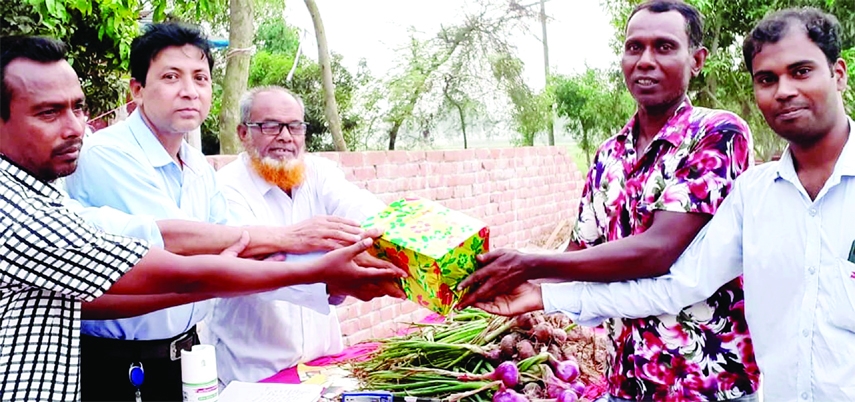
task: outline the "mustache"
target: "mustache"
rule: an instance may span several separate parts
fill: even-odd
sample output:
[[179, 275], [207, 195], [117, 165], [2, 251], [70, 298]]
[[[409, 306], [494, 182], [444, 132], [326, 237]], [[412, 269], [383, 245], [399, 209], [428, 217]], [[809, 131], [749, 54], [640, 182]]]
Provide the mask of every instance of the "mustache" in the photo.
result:
[[54, 149], [52, 152], [53, 155], [58, 155], [63, 154], [76, 149], [80, 149], [82, 146], [82, 139], [75, 139], [77, 140], [72, 140], [65, 143]]
[[777, 110], [780, 112], [787, 110], [808, 108], [809, 104], [805, 102], [789, 102], [784, 104], [784, 103], [780, 104]]

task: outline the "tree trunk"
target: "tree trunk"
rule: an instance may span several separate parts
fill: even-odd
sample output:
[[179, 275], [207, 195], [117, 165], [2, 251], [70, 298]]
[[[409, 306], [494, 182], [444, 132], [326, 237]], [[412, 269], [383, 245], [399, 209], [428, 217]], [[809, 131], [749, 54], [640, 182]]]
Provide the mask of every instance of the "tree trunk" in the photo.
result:
[[240, 144], [236, 134], [238, 124], [240, 123], [239, 100], [247, 88], [251, 55], [250, 50], [254, 36], [253, 13], [253, 0], [229, 0], [230, 11], [229, 18], [229, 52], [227, 58], [226, 72], [223, 82], [223, 94], [219, 120], [220, 154], [237, 154], [240, 150]]
[[[549, 84], [549, 74], [550, 76], [548, 43], [547, 34], [547, 23], [546, 25], [547, 18], [545, 8], [545, 0], [540, 0], [540, 16], [542, 28], [542, 40], [544, 64], [545, 76], [544, 91], [546, 91]], [[554, 125], [554, 118], [553, 103], [550, 103], [548, 113], [547, 123], [548, 133], [548, 145], [553, 146], [555, 145]]]
[[335, 98], [335, 86], [333, 82], [331, 67], [330, 56], [322, 20], [319, 10], [314, 0], [304, 0], [312, 19], [318, 44], [318, 54], [322, 75], [322, 84], [324, 91], [325, 109], [325, 113], [333, 139], [334, 146], [337, 152], [347, 152], [347, 145], [342, 134], [341, 123], [337, 105]]
[[464, 149], [468, 149], [468, 144], [466, 130], [466, 125], [464, 109], [463, 109], [462, 105], [456, 103], [454, 104], [458, 110], [460, 121], [463, 138], [464, 144]]
[[394, 150], [396, 141], [397, 135], [402, 123], [402, 121], [396, 121], [393, 125], [389, 132], [389, 150]]
[[586, 162], [589, 168], [591, 167], [591, 154], [593, 150], [590, 148], [592, 148], [588, 137], [588, 131], [583, 129], [583, 148], [585, 152], [586, 158]]

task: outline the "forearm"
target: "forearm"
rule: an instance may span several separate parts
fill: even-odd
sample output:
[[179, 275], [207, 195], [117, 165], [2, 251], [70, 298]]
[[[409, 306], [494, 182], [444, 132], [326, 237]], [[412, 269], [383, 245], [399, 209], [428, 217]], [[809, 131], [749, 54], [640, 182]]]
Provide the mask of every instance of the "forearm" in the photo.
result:
[[114, 295], [106, 294], [92, 301], [82, 304], [82, 318], [90, 320], [102, 320], [134, 317], [171, 307], [209, 299], [212, 296], [201, 294], [173, 294], [151, 295]]
[[166, 250], [179, 255], [189, 255], [216, 254], [235, 243], [240, 238], [243, 231], [248, 231], [250, 235], [250, 243], [240, 255], [244, 257], [251, 257], [268, 255], [277, 252], [291, 252], [294, 247], [296, 239], [287, 236], [287, 229], [283, 227], [281, 231], [273, 231], [272, 227], [258, 226], [248, 226], [244, 227], [221, 225], [183, 220], [161, 220], [156, 223], [160, 230]]
[[182, 294], [197, 293], [220, 297], [271, 290], [282, 287], [323, 281], [322, 274], [313, 263], [268, 262], [217, 256], [199, 256], [181, 257], [156, 248], [150, 250], [139, 262], [111, 287], [108, 293], [129, 295], [178, 293]]
[[647, 239], [639, 235], [585, 249], [551, 254], [532, 254], [527, 256], [527, 264], [531, 266], [532, 279], [559, 279], [568, 281], [611, 282], [659, 276], [667, 272], [683, 248], [676, 252], [670, 252], [652, 239]]

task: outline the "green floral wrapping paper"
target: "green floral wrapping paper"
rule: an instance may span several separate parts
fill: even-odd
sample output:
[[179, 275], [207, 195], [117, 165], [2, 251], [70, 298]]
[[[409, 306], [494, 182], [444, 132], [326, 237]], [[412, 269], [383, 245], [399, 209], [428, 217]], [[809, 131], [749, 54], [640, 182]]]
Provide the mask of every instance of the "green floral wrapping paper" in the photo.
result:
[[405, 198], [389, 205], [386, 209], [364, 221], [363, 229], [377, 227], [385, 230], [384, 235], [368, 250], [370, 254], [390, 262], [409, 271], [410, 276], [402, 281], [402, 286], [409, 299], [439, 314], [447, 315], [466, 291], [456, 291], [456, 286], [477, 268], [476, 256], [489, 250], [489, 229], [485, 223], [457, 211], [450, 210], [435, 202], [419, 198]]

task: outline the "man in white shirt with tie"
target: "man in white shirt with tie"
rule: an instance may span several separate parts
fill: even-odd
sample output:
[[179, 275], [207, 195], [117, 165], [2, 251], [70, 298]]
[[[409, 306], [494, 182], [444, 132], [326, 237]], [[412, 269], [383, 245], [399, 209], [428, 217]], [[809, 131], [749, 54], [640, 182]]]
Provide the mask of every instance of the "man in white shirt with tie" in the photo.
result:
[[[282, 87], [265, 87], [251, 90], [241, 101], [241, 121], [237, 131], [246, 151], [235, 160], [218, 171], [217, 178], [227, 199], [231, 222], [243, 225], [263, 224], [312, 226], [321, 221], [339, 223], [341, 230], [353, 230], [365, 218], [383, 209], [384, 205], [377, 197], [347, 181], [343, 173], [332, 161], [305, 153], [306, 124], [304, 120], [304, 106], [299, 97]], [[342, 351], [341, 331], [335, 310], [329, 306], [324, 286], [298, 286], [290, 297], [282, 292], [218, 300], [209, 324], [212, 340], [217, 349], [218, 369], [221, 382], [226, 385], [233, 380], [258, 381], [288, 367]], [[312, 253], [299, 255], [289, 254], [285, 261], [292, 261], [318, 258], [325, 250], [318, 248]], [[307, 308], [306, 297], [317, 301], [319, 295], [325, 303]]]
[[[770, 127], [789, 143], [781, 160], [750, 169], [736, 180], [734, 192], [725, 199], [718, 212], [666, 275], [658, 278], [608, 284], [573, 282], [536, 285], [528, 283], [509, 294], [478, 304], [487, 311], [509, 315], [540, 309], [569, 313], [579, 324], [596, 325], [608, 317], [639, 317], [667, 313], [672, 314], [711, 295], [719, 286], [743, 274], [746, 318], [753, 341], [757, 361], [764, 378], [763, 390], [767, 401], [855, 401], [855, 284], [855, 124], [846, 114], [842, 94], [847, 89], [847, 67], [841, 56], [841, 28], [835, 17], [811, 8], [783, 10], [766, 17], [747, 35], [742, 49], [747, 68], [751, 72], [756, 102]], [[546, 255], [536, 268], [546, 264], [557, 256]], [[529, 277], [548, 278], [548, 272], [534, 272]]]

